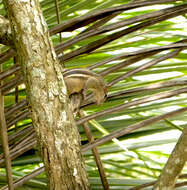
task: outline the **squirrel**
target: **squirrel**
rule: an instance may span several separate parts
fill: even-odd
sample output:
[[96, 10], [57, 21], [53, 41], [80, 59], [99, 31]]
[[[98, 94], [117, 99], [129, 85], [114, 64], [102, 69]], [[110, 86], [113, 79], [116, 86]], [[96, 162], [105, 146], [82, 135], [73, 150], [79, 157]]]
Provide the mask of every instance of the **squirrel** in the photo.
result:
[[73, 94], [80, 94], [82, 95], [82, 99], [79, 101], [85, 100], [87, 92], [89, 91], [93, 92], [95, 100], [95, 101], [98, 105], [103, 103], [105, 100], [107, 96], [107, 86], [104, 80], [100, 75], [93, 72], [87, 69], [68, 69], [70, 70], [65, 70], [63, 73], [65, 83], [67, 87], [67, 91], [70, 98]]

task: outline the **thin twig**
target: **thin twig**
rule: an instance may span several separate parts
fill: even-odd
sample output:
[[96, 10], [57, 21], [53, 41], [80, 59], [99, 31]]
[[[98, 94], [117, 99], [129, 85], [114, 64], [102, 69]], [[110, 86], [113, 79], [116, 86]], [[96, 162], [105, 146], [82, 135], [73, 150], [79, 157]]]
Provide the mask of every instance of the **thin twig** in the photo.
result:
[[7, 121], [7, 127], [9, 128], [10, 127], [19, 121], [20, 121], [28, 117], [29, 115], [30, 117], [30, 113], [28, 109], [25, 110], [20, 113], [18, 114], [20, 115], [18, 115], [9, 121]]
[[154, 52], [158, 53], [162, 51], [173, 49], [186, 47], [187, 45], [187, 39], [183, 39], [185, 40], [176, 41], [178, 42], [172, 43], [170, 44], [165, 46], [161, 46], [149, 48], [144, 49], [131, 52], [127, 53], [123, 53], [117, 56], [109, 58], [105, 60], [94, 64], [86, 68], [91, 69], [93, 69], [106, 64], [116, 60], [118, 60], [130, 57], [135, 56], [143, 55], [149, 53]]
[[[108, 100], [114, 99], [120, 97], [120, 99], [134, 94], [137, 95], [137, 93], [149, 91], [150, 92], [151, 90], [155, 90], [163, 88], [175, 87], [179, 86], [183, 86], [187, 85], [187, 80], [178, 80], [180, 81], [175, 80], [174, 81], [160, 82], [153, 84], [142, 87], [139, 87], [131, 89], [125, 90], [118, 92], [113, 93], [108, 95], [107, 97], [107, 101]], [[91, 105], [95, 103], [90, 99], [86, 101], [84, 101], [81, 105], [81, 109]]]
[[106, 115], [107, 114], [117, 112], [123, 110], [127, 108], [141, 104], [150, 102], [166, 98], [169, 98], [178, 95], [182, 93], [186, 93], [187, 92], [187, 88], [182, 88], [180, 89], [179, 89], [171, 91], [159, 93], [155, 95], [150, 96], [140, 99], [132, 101], [131, 102], [122, 104], [118, 106], [115, 106], [111, 108], [101, 111], [85, 117], [77, 121], [77, 125], [81, 124], [89, 120]]
[[[102, 16], [107, 16], [113, 13], [124, 10], [128, 10], [134, 8], [150, 5], [159, 4], [170, 2], [174, 2], [176, 1], [168, 0], [158, 0], [156, 1], [152, 1], [140, 2], [132, 3], [125, 5], [124, 5], [117, 7], [110, 8], [104, 9], [104, 12], [103, 11], [103, 10], [96, 11], [93, 13], [85, 15], [86, 16], [76, 17], [76, 18], [71, 20], [71, 21], [64, 22], [63, 24], [57, 26], [50, 30], [51, 35], [64, 31], [66, 31], [66, 29], [71, 28], [76, 26], [77, 28], [81, 27], [81, 22], [84, 22], [86, 26], [88, 24], [90, 24], [85, 20], [90, 19], [91, 22], [93, 22], [92, 17], [95, 17], [96, 20], [100, 19], [98, 17], [100, 14], [101, 18], [105, 18]], [[16, 54], [15, 50], [11, 49], [10, 49], [7, 51], [0, 55], [0, 63], [4, 63], [3, 62], [8, 60]], [[104, 15], [102, 14], [104, 13]], [[181, 14], [183, 14], [182, 12]]]
[[[12, 171], [11, 164], [10, 154], [9, 149], [8, 138], [6, 122], [4, 112], [4, 98], [2, 94], [2, 92], [0, 89], [0, 127], [1, 139], [3, 147], [3, 149], [4, 155], [3, 153], [6, 169], [6, 173], [8, 184], [8, 186], [10, 190], [14, 190], [13, 183]], [[2, 64], [0, 67], [0, 72], [2, 69]], [[2, 86], [2, 80], [0, 83]]]
[[182, 49], [178, 49], [174, 51], [166, 54], [166, 55], [160, 57], [151, 61], [140, 66], [135, 69], [128, 72], [123, 75], [120, 75], [122, 76], [116, 78], [107, 85], [111, 86], [117, 83], [122, 80], [131, 76], [148, 68], [150, 68], [150, 67], [163, 61], [170, 58], [175, 57], [180, 53], [181, 50], [182, 52]]
[[10, 75], [17, 73], [15, 72], [20, 71], [21, 67], [18, 65], [13, 65], [13, 66], [7, 69], [7, 70], [0, 73], [0, 80], [2, 80], [6, 78], [7, 77], [12, 76]]
[[[97, 165], [100, 176], [103, 186], [104, 190], [109, 190], [109, 186], [106, 176], [103, 166], [99, 153], [96, 147], [95, 147], [91, 149], [93, 150], [92, 151]], [[94, 142], [94, 138], [91, 131], [89, 126], [87, 122], [86, 122], [82, 124], [84, 125], [83, 126], [87, 137], [89, 142], [91, 143]], [[81, 110], [79, 110], [79, 113], [80, 117], [84, 117], [85, 115], [83, 111]]]
[[4, 63], [4, 62], [9, 60], [11, 58], [16, 55], [16, 51], [13, 49], [11, 48], [1, 54], [0, 55], [0, 64]]
[[112, 15], [107, 16], [102, 19], [98, 21], [95, 22], [97, 23], [95, 23], [79, 34], [83, 33], [81, 34], [85, 33], [84, 34], [89, 31], [94, 30], [97, 28], [98, 31], [98, 28], [102, 28], [100, 27], [102, 26], [107, 23], [107, 22], [111, 20], [124, 11], [118, 11], [111, 14]]
[[141, 128], [152, 124], [164, 119], [171, 117], [172, 117], [179, 114], [184, 112], [187, 111], [187, 107], [183, 107], [185, 108], [178, 109], [174, 111], [163, 114], [159, 116], [156, 116], [145, 120], [135, 124], [131, 125], [128, 127], [124, 129], [118, 130], [112, 133], [94, 141], [93, 143], [89, 143], [83, 146], [81, 150], [83, 152], [87, 151], [88, 150], [99, 145], [101, 145], [113, 139], [113, 138], [117, 138], [125, 135], [128, 134], [133, 131]]
[[28, 143], [28, 141], [33, 140], [34, 137], [35, 139], [35, 134], [34, 130], [32, 131], [30, 131], [24, 136], [20, 139], [14, 144], [13, 145], [12, 147], [11, 145], [11, 149], [15, 149], [13, 150], [15, 151], [19, 149], [24, 146], [24, 145]]
[[[153, 186], [157, 181], [156, 180], [151, 182], [143, 184], [142, 184], [132, 188], [128, 189], [129, 190], [142, 190], [144, 188], [151, 186]], [[180, 182], [175, 184], [175, 187], [179, 187], [186, 186], [187, 185], [187, 181], [183, 182]]]
[[[17, 104], [19, 100], [19, 87], [20, 86], [16, 85], [15, 90], [15, 103]], [[18, 58], [16, 55], [14, 58], [14, 64], [15, 66], [18, 62]], [[14, 130], [16, 133], [17, 129], [17, 123], [16, 121]], [[19, 75], [19, 72], [17, 72], [13, 75], [15, 75], [15, 77]]]
[[21, 75], [19, 75], [15, 77], [4, 84], [0, 87], [0, 89], [1, 89], [3, 94], [4, 94], [10, 90], [14, 88], [16, 88], [14, 87], [23, 83], [23, 76]]
[[[142, 87], [126, 90], [111, 94], [107, 97], [108, 100], [119, 97], [129, 96], [131, 94], [149, 90], [154, 90], [164, 88], [172, 87], [183, 86], [187, 85], [187, 81], [185, 80], [182, 81], [175, 81], [161, 82], [154, 84], [149, 85], [144, 87]], [[26, 100], [21, 101], [23, 102], [18, 103], [18, 105], [14, 105], [10, 108], [9, 109], [6, 115], [6, 118], [10, 118], [11, 114], [16, 114], [14, 113], [23, 108], [28, 105], [27, 104]], [[8, 124], [10, 126], [16, 122], [17, 121], [20, 121], [20, 119], [24, 119], [25, 118], [29, 115], [29, 111], [27, 110], [24, 111], [24, 116], [21, 112], [19, 118], [15, 117], [10, 121], [10, 119], [9, 122], [12, 122]], [[80, 107], [82, 108], [86, 107], [94, 103], [92, 102], [86, 102]], [[16, 121], [15, 120], [16, 118]]]
[[[26, 144], [19, 149], [15, 151], [13, 150], [15, 149], [11, 150], [11, 155], [10, 153], [11, 160], [12, 160], [23, 154], [25, 152], [31, 149], [35, 146], [36, 146], [37, 142], [35, 138], [33, 139], [31, 140], [33, 141], [29, 141], [28, 144]], [[1, 159], [0, 162], [0, 167], [3, 166], [5, 159]]]
[[136, 25], [120, 31], [109, 35], [103, 38], [90, 43], [84, 46], [79, 48], [76, 50], [66, 54], [63, 56], [63, 60], [67, 61], [68, 60], [74, 58], [74, 57], [82, 54], [89, 53], [108, 43], [113, 41], [123, 36], [136, 31], [155, 24], [173, 17], [183, 14], [187, 12], [187, 7], [185, 7], [171, 13], [166, 14], [157, 18], [157, 17], [153, 19], [147, 21]]
[[108, 95], [107, 99], [111, 99], [120, 97], [121, 98], [127, 96], [129, 96], [131, 94], [136, 94], [140, 92], [150, 91], [151, 90], [155, 90], [163, 88], [175, 87], [179, 86], [183, 86], [187, 85], [187, 80], [178, 80], [180, 81], [175, 80], [174, 81], [160, 82], [153, 84], [142, 87], [139, 87], [131, 89], [118, 92], [110, 94], [111, 95]]
[[[150, 48], [145, 49], [132, 52], [126, 53], [124, 53], [115, 57], [110, 58], [103, 61], [97, 63], [88, 67], [88, 69], [93, 69], [97, 67], [113, 61], [130, 57], [135, 56], [142, 56], [150, 53], [150, 55], [153, 54], [166, 50], [174, 49], [179, 48], [186, 48], [187, 46], [187, 39], [186, 39], [173, 43], [172, 43], [169, 45], [161, 46]], [[3, 93], [7, 92], [9, 90], [15, 86], [13, 85], [17, 85], [23, 82], [23, 78], [19, 78], [19, 81], [16, 77], [15, 79], [13, 79], [3, 86]], [[9, 75], [3, 74], [2, 73], [2, 77], [6, 77]], [[13, 72], [17, 68], [13, 68], [13, 71], [10, 71]], [[136, 59], [135, 57], [134, 59]], [[106, 72], [108, 72], [107, 70]], [[1, 73], [0, 75], [1, 77]], [[124, 64], [125, 66], [125, 63]]]
[[[30, 132], [34, 132], [34, 130], [33, 126], [28, 126], [20, 130], [15, 132], [12, 134], [8, 136], [8, 142], [10, 146], [13, 141], [14, 143], [16, 139], [20, 139], [21, 138]], [[2, 145], [3, 144], [0, 144], [0, 148]]]
[[5, 110], [5, 115], [7, 119], [11, 114], [15, 113], [20, 110], [21, 110], [27, 106], [27, 100], [25, 99], [16, 104], [14, 104], [8, 108], [6, 109]]
[[71, 31], [89, 24], [90, 23], [102, 18], [106, 17], [111, 14], [119, 11], [123, 11], [146, 6], [158, 4], [162, 4], [171, 2], [175, 2], [179, 0], [156, 0], [158, 1], [153, 0], [152, 1], [148, 1], [131, 3], [119, 6], [113, 7], [95, 11], [90, 13], [83, 16], [78, 17], [74, 18], [69, 21], [64, 22], [64, 23], [59, 25], [55, 27], [50, 30], [50, 34], [52, 35], [56, 34], [60, 32]]
[[[17, 188], [21, 186], [27, 182], [40, 174], [45, 171], [45, 168], [43, 167], [41, 167], [37, 169], [21, 178], [14, 181], [14, 188]], [[5, 186], [0, 189], [2, 190], [8, 190], [8, 188], [9, 187]]]
[[[59, 8], [59, 4], [58, 0], [55, 0], [55, 5], [57, 18], [57, 23], [60, 24], [61, 22]], [[62, 40], [61, 32], [59, 33], [60, 43]]]
[[[36, 139], [34, 137], [35, 133], [30, 132], [26, 134], [24, 138], [23, 136], [22, 139], [21, 139], [15, 144], [11, 147], [10, 146], [10, 150], [11, 160], [12, 158], [12, 154], [16, 152], [17, 151], [21, 151], [19, 150], [24, 149], [24, 145], [25, 146], [30, 142], [28, 141], [32, 141]], [[4, 159], [3, 158], [3, 154], [0, 154], [0, 160]], [[30, 134], [32, 135], [29, 135]]]
[[[180, 6], [171, 7], [157, 11], [156, 11], [149, 13], [144, 14], [137, 16], [131, 17], [133, 18], [126, 19], [122, 21], [117, 22], [113, 24], [109, 24], [109, 25], [103, 27], [97, 28], [97, 26], [93, 25], [93, 30], [86, 31], [86, 32], [84, 31], [76, 36], [72, 39], [68, 40], [65, 42], [60, 44], [55, 47], [56, 52], [58, 53], [70, 47], [74, 44], [81, 41], [97, 35], [112, 31], [130, 25], [140, 22], [146, 21], [149, 19], [151, 19], [162, 16], [166, 14], [170, 14], [174, 11], [181, 10], [182, 7], [183, 9], [185, 5], [178, 5]], [[112, 16], [113, 15], [110, 15], [107, 17], [100, 21], [98, 21], [102, 23], [110, 16]], [[118, 11], [117, 13], [119, 14]]]
[[138, 56], [133, 56], [133, 57], [118, 64], [115, 64], [115, 65], [108, 68], [104, 70], [99, 73], [100, 74], [103, 76], [105, 76], [109, 74], [110, 73], [116, 72], [117, 71], [122, 68], [126, 67], [132, 64], [148, 57], [154, 55], [159, 52], [160, 52], [159, 50], [157, 51], [149, 52], [144, 54], [136, 55]]

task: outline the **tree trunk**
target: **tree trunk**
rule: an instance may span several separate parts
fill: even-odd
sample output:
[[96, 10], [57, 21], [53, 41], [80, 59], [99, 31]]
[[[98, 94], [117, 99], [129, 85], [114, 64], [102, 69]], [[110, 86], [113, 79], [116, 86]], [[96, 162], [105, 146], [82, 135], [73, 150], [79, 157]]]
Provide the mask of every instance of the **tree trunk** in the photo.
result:
[[176, 145], [167, 162], [158, 180], [155, 184], [153, 190], [173, 190], [175, 186], [175, 183], [178, 177], [182, 170], [187, 159], [187, 128], [184, 128], [183, 132]]
[[68, 106], [68, 99], [66, 95], [66, 89], [61, 71], [62, 69], [58, 63], [57, 58], [50, 40], [48, 30], [42, 14], [38, 0], [4, 0], [4, 4], [7, 11], [9, 20], [10, 22], [15, 46], [23, 72], [27, 90], [28, 101], [31, 106], [31, 116], [39, 141], [45, 167], [49, 180], [49, 185], [50, 189], [77, 190], [89, 189], [88, 179], [85, 168], [82, 156], [80, 152], [80, 137], [70, 110]]

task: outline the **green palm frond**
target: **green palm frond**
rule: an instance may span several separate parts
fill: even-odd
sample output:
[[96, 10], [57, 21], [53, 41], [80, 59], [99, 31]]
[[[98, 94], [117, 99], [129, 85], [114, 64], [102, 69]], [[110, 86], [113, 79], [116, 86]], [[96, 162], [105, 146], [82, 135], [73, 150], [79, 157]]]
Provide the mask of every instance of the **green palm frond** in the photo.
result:
[[[187, 5], [185, 1], [169, 0], [150, 1], [94, 0], [58, 0], [59, 12], [61, 23], [58, 25], [55, 1], [50, 0], [40, 1], [44, 16], [48, 25], [53, 43], [61, 64], [68, 68], [88, 68], [102, 75], [109, 86], [107, 101], [101, 106], [94, 105], [90, 98], [82, 107], [88, 115], [93, 117], [89, 124], [94, 138], [98, 140], [119, 130], [126, 129], [130, 126], [187, 106], [186, 94], [187, 90], [186, 66], [187, 48], [186, 21]], [[179, 114], [160, 120], [104, 143], [97, 147], [102, 161], [109, 184], [111, 189], [130, 189], [136, 186], [156, 180], [162, 169], [183, 128], [186, 127], [186, 111]], [[13, 50], [1, 45], [0, 63], [3, 64], [3, 70], [0, 74], [0, 78], [3, 82], [2, 90], [5, 96], [5, 112], [8, 129], [10, 150], [11, 151], [14, 179], [17, 179], [42, 166], [36, 147], [36, 141], [34, 137], [34, 130], [30, 119], [26, 96], [25, 87], [19, 65], [14, 63], [13, 58], [16, 54]], [[92, 190], [103, 189], [91, 150], [83, 152]], [[25, 184], [21, 189], [46, 189], [46, 177], [43, 173]], [[88, 141], [82, 126], [78, 125], [83, 147]], [[0, 176], [0, 186], [5, 185], [6, 181], [4, 168]], [[0, 7], [1, 14], [5, 15], [1, 0]], [[3, 157], [1, 153], [0, 158], [0, 166], [3, 166]], [[77, 118], [77, 122], [81, 124], [81, 119]], [[63, 36], [60, 41], [59, 32]], [[183, 185], [179, 190], [186, 189]], [[186, 173], [186, 167], [182, 172]], [[18, 101], [15, 99], [17, 93]]]

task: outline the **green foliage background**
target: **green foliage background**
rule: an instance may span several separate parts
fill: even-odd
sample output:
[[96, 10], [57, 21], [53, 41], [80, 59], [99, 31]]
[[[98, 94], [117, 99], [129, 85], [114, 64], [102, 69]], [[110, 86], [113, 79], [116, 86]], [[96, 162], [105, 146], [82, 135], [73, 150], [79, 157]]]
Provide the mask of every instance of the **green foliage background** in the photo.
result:
[[[150, 13], [171, 7], [176, 7], [181, 5], [185, 8], [187, 5], [185, 1], [175, 1], [160, 3], [153, 1], [153, 5], [139, 7], [119, 12], [111, 20], [102, 21], [106, 15], [82, 27], [79, 23], [76, 29], [63, 29], [61, 41], [58, 33], [51, 36], [55, 48], [61, 44], [70, 42], [83, 32], [100, 20], [101, 24], [98, 29], [96, 26], [89, 32], [91, 33], [109, 26], [114, 27], [120, 22], [130, 19], [134, 22], [100, 34], [95, 35], [67, 46], [63, 51], [63, 56], [70, 58], [60, 62], [67, 68], [89, 68], [94, 65], [93, 71], [102, 74], [106, 82], [110, 83], [115, 79], [133, 70], [150, 61], [156, 60], [173, 52], [173, 51], [181, 49], [177, 55], [159, 62], [153, 66], [131, 74], [123, 79], [118, 81], [109, 88], [108, 97], [107, 101], [101, 106], [92, 105], [84, 107], [85, 113], [90, 114], [115, 107], [130, 102], [162, 93], [185, 88], [187, 84], [186, 73], [187, 68], [186, 49], [187, 45], [185, 41], [183, 47], [175, 48], [168, 48], [161, 51], [162, 47], [187, 39], [187, 27], [186, 16], [187, 8], [182, 12], [172, 18], [166, 19], [149, 26], [146, 26], [103, 44], [92, 51], [83, 51], [82, 53], [71, 58], [73, 52], [75, 52], [80, 48], [92, 47], [97, 40], [97, 45], [106, 37], [110, 38], [112, 34], [116, 35], [120, 31], [124, 31], [139, 24], [161, 18], [155, 17], [136, 22], [132, 19], [136, 18], [140, 19], [146, 14]], [[155, 180], [159, 175], [164, 165], [182, 130], [186, 126], [187, 116], [185, 112], [181, 114], [139, 129], [112, 141], [107, 142], [103, 145], [98, 147], [99, 151], [111, 189], [129, 189], [134, 186]], [[151, 101], [147, 103], [143, 103], [114, 112], [102, 115], [89, 123], [95, 138], [98, 139], [108, 134], [120, 129], [126, 128], [131, 125], [152, 117], [157, 116], [176, 109], [184, 107], [187, 105], [186, 93], [179, 93], [170, 97], [159, 100]], [[61, 23], [65, 26], [76, 18], [93, 14], [97, 11], [131, 3], [131, 1], [119, 0], [58, 0]], [[28, 108], [25, 106], [6, 119], [9, 126], [9, 135], [12, 136], [19, 133], [18, 137], [14, 137], [10, 144], [11, 150], [15, 151], [15, 144], [22, 142], [20, 146], [24, 149], [25, 144], [23, 142], [33, 131], [28, 113]], [[42, 165], [35, 148], [31, 147], [29, 151], [23, 151], [22, 155], [12, 161], [13, 167], [13, 172], [15, 179], [29, 173]], [[92, 153], [89, 151], [84, 153], [85, 161], [92, 189], [103, 189]], [[51, 32], [58, 24], [55, 3], [53, 0], [41, 0], [41, 5], [45, 19]], [[15, 96], [18, 90], [18, 101], [20, 102], [26, 98], [25, 87], [23, 84], [15, 84], [6, 92], [5, 99], [5, 110], [16, 104]], [[31, 180], [20, 189], [46, 189], [46, 176], [42, 174]], [[113, 67], [125, 61], [137, 57], [140, 50], [142, 57], [137, 61], [121, 68], [116, 71]], [[3, 63], [3, 71], [9, 70], [15, 65], [12, 58]], [[180, 85], [165, 86], [161, 85], [154, 89], [150, 88], [161, 82], [172, 82], [177, 80]], [[9, 84], [15, 77], [21, 74], [17, 72], [3, 79], [4, 84]], [[78, 125], [81, 136], [83, 145], [88, 141], [82, 127]], [[0, 184], [5, 185], [5, 172], [3, 168], [0, 171]], [[145, 52], [151, 48], [156, 48], [155, 53], [148, 55]], [[2, 3], [0, 0], [1, 15], [5, 15]], [[4, 52], [9, 48], [1, 45], [1, 52]], [[99, 64], [114, 57], [114, 60], [101, 65]], [[123, 54], [127, 56], [123, 58], [119, 59], [116, 58]], [[148, 1], [137, 1], [133, 1], [134, 4]], [[33, 142], [33, 137], [27, 142]], [[178, 189], [185, 189], [185, 187], [181, 187]], [[26, 133], [21, 132], [27, 129]], [[58, 54], [62, 53], [61, 49]]]

